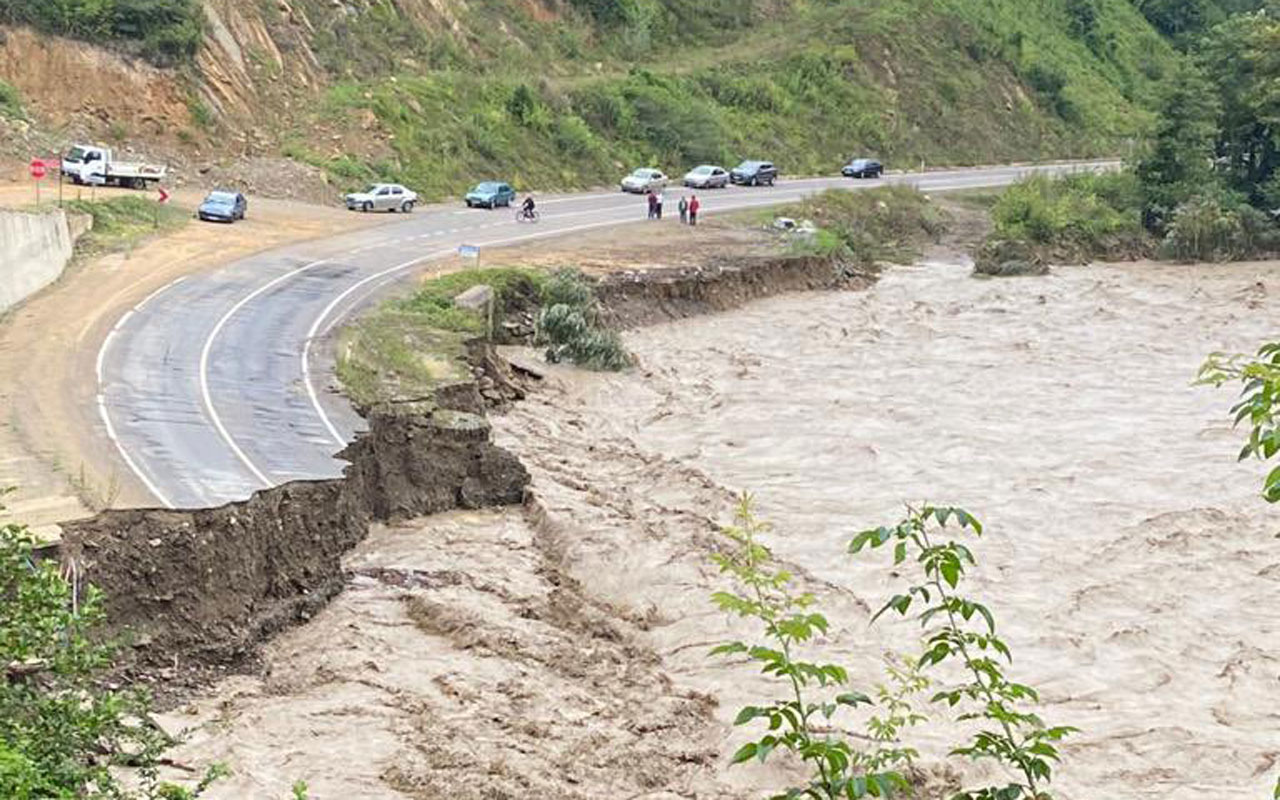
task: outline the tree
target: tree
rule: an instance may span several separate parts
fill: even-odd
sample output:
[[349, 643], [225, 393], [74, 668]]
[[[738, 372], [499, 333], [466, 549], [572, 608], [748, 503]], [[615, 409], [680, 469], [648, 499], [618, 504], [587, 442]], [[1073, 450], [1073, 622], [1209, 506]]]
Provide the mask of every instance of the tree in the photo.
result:
[[[103, 618], [102, 596], [91, 587], [82, 592], [60, 576], [57, 564], [35, 558], [33, 540], [22, 525], [0, 525], [0, 630], [0, 797], [12, 800], [190, 800], [198, 796], [225, 771], [213, 766], [194, 787], [186, 788], [159, 781], [158, 764], [173, 741], [150, 721], [150, 698], [140, 690], [112, 688], [101, 680], [102, 671], [112, 663], [113, 648], [93, 635]], [[127, 767], [137, 779], [133, 788], [122, 783], [117, 774]]]
[[1221, 104], [1221, 117], [1217, 148], [1229, 187], [1240, 192], [1256, 205], [1267, 203], [1266, 189], [1280, 170], [1280, 5], [1271, 10], [1235, 16], [1213, 30], [1206, 40], [1201, 55], [1201, 63], [1216, 85]]
[[1166, 87], [1160, 102], [1160, 112], [1154, 133], [1135, 169], [1141, 188], [1143, 225], [1157, 234], [1163, 234], [1179, 204], [1215, 183], [1212, 158], [1214, 143], [1218, 133], [1217, 123], [1219, 108], [1213, 89], [1199, 70], [1185, 65]]

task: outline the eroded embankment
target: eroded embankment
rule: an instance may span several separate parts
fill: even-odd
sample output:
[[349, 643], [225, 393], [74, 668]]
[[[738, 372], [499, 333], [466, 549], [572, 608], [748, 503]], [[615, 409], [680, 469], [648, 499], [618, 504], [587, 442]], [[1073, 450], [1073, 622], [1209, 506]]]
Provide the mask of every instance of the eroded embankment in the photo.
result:
[[632, 328], [737, 308], [753, 300], [791, 291], [801, 291], [866, 288], [875, 280], [875, 271], [855, 266], [835, 257], [814, 255], [771, 255], [718, 260], [700, 266], [674, 269], [616, 273], [605, 277], [596, 285], [596, 295], [601, 304], [603, 321], [615, 328]]
[[339, 455], [350, 462], [341, 479], [297, 482], [258, 492], [246, 501], [209, 509], [175, 511], [158, 509], [111, 511], [66, 525], [61, 554], [67, 569], [79, 579], [104, 590], [111, 629], [126, 633], [135, 646], [133, 663], [149, 676], [148, 666], [167, 666], [159, 677], [180, 682], [188, 669], [239, 665], [264, 637], [312, 614], [344, 586], [340, 557], [365, 536], [371, 521], [401, 519], [453, 509], [520, 503], [529, 474], [511, 454], [491, 444], [489, 424], [482, 416], [455, 410], [411, 406], [370, 412], [370, 430]]
[[[339, 455], [351, 463], [341, 479], [296, 482], [259, 492], [246, 501], [209, 509], [179, 511], [158, 509], [111, 511], [66, 526], [61, 557], [77, 579], [105, 591], [110, 625], [133, 643], [131, 664], [140, 677], [161, 679], [177, 688], [212, 671], [240, 667], [252, 660], [264, 638], [311, 616], [344, 588], [342, 557], [366, 536], [370, 522], [403, 520], [458, 508], [471, 509], [521, 502], [529, 476], [515, 456], [492, 444], [483, 408], [521, 398], [517, 372], [483, 343], [473, 343], [468, 354], [476, 380], [439, 386], [432, 400], [383, 406], [368, 413], [370, 431]], [[597, 289], [604, 317], [614, 326], [630, 327], [736, 307], [752, 299], [794, 290], [866, 287], [874, 277], [828, 257], [761, 257], [748, 263], [624, 274], [601, 281]]]

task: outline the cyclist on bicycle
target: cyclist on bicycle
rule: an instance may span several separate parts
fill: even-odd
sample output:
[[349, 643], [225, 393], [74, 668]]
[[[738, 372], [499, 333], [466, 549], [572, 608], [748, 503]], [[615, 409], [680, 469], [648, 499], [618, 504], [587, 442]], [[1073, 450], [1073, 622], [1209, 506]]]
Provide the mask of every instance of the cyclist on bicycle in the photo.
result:
[[521, 216], [527, 219], [533, 219], [535, 215], [536, 204], [532, 195], [528, 195], [525, 199], [521, 208]]

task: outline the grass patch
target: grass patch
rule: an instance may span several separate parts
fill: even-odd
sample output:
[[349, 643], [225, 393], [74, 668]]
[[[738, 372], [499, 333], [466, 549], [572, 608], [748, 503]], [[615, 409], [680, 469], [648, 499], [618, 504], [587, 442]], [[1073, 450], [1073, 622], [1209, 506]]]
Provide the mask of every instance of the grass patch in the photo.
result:
[[25, 111], [21, 96], [17, 89], [4, 81], [0, 81], [0, 117], [18, 120], [25, 119]]
[[464, 361], [466, 342], [471, 335], [434, 327], [423, 315], [386, 305], [344, 329], [338, 342], [337, 375], [348, 395], [357, 406], [370, 406], [381, 402], [430, 399], [435, 387], [447, 383], [466, 379], [471, 375]]
[[505, 319], [534, 315], [537, 320], [535, 342], [547, 348], [549, 360], [570, 362], [591, 369], [620, 369], [631, 363], [616, 334], [597, 326], [595, 295], [590, 283], [577, 271], [561, 271], [554, 274], [519, 268], [467, 269], [430, 277], [409, 297], [391, 300], [344, 330], [339, 338], [337, 375], [346, 392], [357, 405], [370, 406], [378, 403], [429, 400], [438, 386], [471, 378], [465, 359], [467, 342], [486, 333], [489, 321], [488, 313], [455, 307], [454, 298], [471, 288], [484, 283], [495, 291], [493, 337], [499, 342], [507, 335], [500, 323]]
[[802, 252], [836, 256], [866, 266], [881, 262], [908, 263], [918, 258], [922, 246], [937, 239], [946, 228], [949, 216], [921, 192], [911, 187], [895, 186], [855, 192], [831, 190], [782, 209], [770, 216], [784, 216], [813, 221], [820, 229], [811, 239], [796, 241]]
[[79, 240], [77, 248], [89, 253], [109, 252], [130, 248], [144, 238], [163, 232], [175, 230], [185, 225], [190, 219], [188, 212], [175, 206], [161, 204], [143, 197], [128, 195], [98, 201], [72, 200], [64, 202], [67, 212], [89, 214], [93, 219], [93, 229]]

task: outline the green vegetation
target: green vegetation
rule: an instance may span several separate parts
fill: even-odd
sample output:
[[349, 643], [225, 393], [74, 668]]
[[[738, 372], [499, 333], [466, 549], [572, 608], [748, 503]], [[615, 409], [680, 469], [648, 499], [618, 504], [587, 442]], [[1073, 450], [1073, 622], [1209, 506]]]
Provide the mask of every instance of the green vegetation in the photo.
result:
[[79, 240], [78, 247], [92, 253], [128, 249], [141, 240], [160, 231], [173, 230], [189, 222], [189, 213], [173, 205], [160, 204], [152, 199], [130, 194], [97, 201], [79, 200], [65, 201], [64, 206], [68, 212], [88, 214], [93, 218], [93, 229]]
[[[117, 688], [100, 678], [111, 663], [116, 650], [94, 633], [104, 620], [102, 597], [94, 588], [76, 588], [60, 577], [58, 563], [35, 558], [33, 539], [21, 525], [0, 525], [0, 624], [0, 796], [19, 800], [190, 800], [201, 795], [210, 783], [226, 773], [221, 767], [210, 768], [194, 787], [186, 788], [159, 781], [158, 772], [162, 757], [174, 743], [150, 721], [150, 698], [140, 690]], [[121, 782], [121, 769], [136, 775], [139, 784], [131, 789]]]
[[623, 347], [617, 332], [600, 326], [598, 315], [598, 306], [591, 286], [580, 272], [570, 269], [560, 269], [546, 281], [542, 306], [537, 318], [535, 344], [547, 346], [546, 357], [553, 363], [566, 361], [591, 370], [617, 371], [626, 368], [633, 360]]
[[488, 310], [473, 310], [455, 307], [454, 297], [480, 284], [491, 286], [495, 294], [493, 322], [496, 326], [507, 312], [536, 305], [542, 293], [543, 275], [534, 271], [506, 268], [462, 270], [432, 277], [422, 282], [417, 291], [407, 298], [392, 300], [346, 328], [340, 338], [336, 372], [347, 393], [359, 405], [369, 406], [380, 402], [430, 399], [438, 385], [469, 379], [471, 373], [465, 362], [467, 340], [490, 333]]
[[0, 0], [0, 22], [11, 24], [26, 24], [47, 32], [96, 42], [120, 44], [159, 64], [174, 64], [190, 59], [200, 46], [204, 13], [198, 0]]
[[895, 186], [859, 192], [830, 190], [797, 204], [770, 212], [769, 217], [780, 215], [813, 221], [820, 229], [811, 242], [798, 242], [800, 249], [823, 255], [833, 255], [862, 266], [871, 266], [878, 262], [908, 263], [918, 258], [921, 245], [937, 240], [947, 225], [947, 215], [930, 201], [928, 197], [914, 188]]
[[[358, 405], [430, 399], [438, 386], [470, 378], [471, 372], [465, 360], [468, 340], [487, 335], [500, 342], [508, 339], [503, 320], [533, 317], [536, 321], [533, 341], [546, 348], [549, 360], [570, 362], [591, 369], [615, 370], [627, 366], [630, 360], [615, 333], [598, 326], [594, 293], [589, 282], [575, 270], [561, 270], [549, 276], [537, 271], [514, 268], [465, 269], [429, 278], [410, 297], [392, 300], [346, 328], [339, 340], [337, 374], [347, 393]], [[493, 310], [456, 307], [454, 298], [476, 285], [488, 285], [494, 292]]]
[[[910, 768], [917, 754], [903, 736], [929, 719], [914, 709], [909, 698], [931, 686], [929, 672], [946, 672], [930, 702], [978, 729], [951, 751], [954, 756], [993, 762], [1017, 778], [1000, 784], [961, 791], [952, 800], [1049, 800], [1053, 766], [1059, 759], [1057, 743], [1077, 730], [1068, 726], [1050, 726], [1024, 706], [1039, 701], [1035, 689], [1008, 679], [1003, 662], [1012, 662], [1010, 647], [997, 635], [994, 616], [988, 607], [959, 593], [960, 584], [976, 561], [968, 544], [944, 537], [948, 529], [981, 536], [981, 522], [960, 508], [926, 506], [913, 510], [898, 524], [858, 532], [849, 544], [850, 554], [892, 545], [895, 577], [913, 563], [921, 578], [888, 600], [872, 620], [892, 610], [905, 617], [913, 611], [922, 628], [919, 657], [889, 661], [888, 671], [895, 688], [880, 688], [875, 699], [848, 688], [849, 674], [839, 665], [808, 661], [800, 654], [831, 628], [826, 617], [814, 609], [814, 596], [796, 592], [792, 575], [776, 565], [772, 553], [759, 540], [770, 528], [754, 516], [750, 496], [742, 496], [733, 525], [721, 529], [729, 545], [712, 560], [734, 582], [733, 590], [714, 593], [713, 602], [722, 610], [758, 623], [762, 636], [758, 642], [731, 641], [713, 649], [713, 656], [744, 656], [786, 687], [780, 698], [740, 709], [735, 725], [768, 724], [765, 732], [735, 751], [733, 764], [786, 752], [806, 765], [806, 782], [777, 792], [774, 799], [808, 797], [817, 800], [910, 795], [904, 771]], [[852, 738], [842, 717], [865, 707], [877, 709], [866, 721], [867, 736]]]
[[441, 30], [427, 29], [398, 4], [374, 3], [357, 13], [340, 13], [321, 0], [299, 0], [318, 27], [313, 46], [336, 81], [321, 111], [326, 119], [345, 114], [354, 127], [370, 112], [392, 136], [389, 153], [363, 159], [364, 172], [333, 175], [346, 186], [375, 176], [407, 182], [431, 199], [455, 194], [480, 177], [501, 177], [521, 187], [555, 188], [610, 183], [635, 165], [656, 164], [675, 174], [703, 161], [732, 165], [744, 157], [773, 157], [787, 174], [829, 173], [851, 155], [879, 155], [893, 166], [917, 167], [920, 162], [970, 163], [1116, 152], [1148, 124], [1157, 81], [1175, 69], [1178, 56], [1127, 0], [1019, 0], [973, 3], [966, 0], [832, 0], [822, 3], [779, 3], [766, 0], [629, 0], [619, 3], [582, 0], [555, 19], [534, 18], [525, 3], [504, 0], [455, 8], [466, 43]]
[[996, 233], [979, 254], [977, 271], [998, 274], [1005, 272], [1000, 249], [1019, 248], [1033, 252], [1039, 261], [1132, 255], [1145, 251], [1182, 261], [1231, 261], [1280, 252], [1280, 131], [1274, 111], [1280, 99], [1280, 6], [1230, 17], [1195, 38], [1195, 62], [1183, 65], [1162, 89], [1157, 107], [1159, 116], [1135, 163], [1121, 175], [1102, 178], [1027, 181], [1010, 188], [995, 207]]
[[17, 119], [25, 119], [25, 111], [20, 94], [17, 89], [4, 81], [0, 81], [0, 118]]
[[1127, 173], [1094, 174], [1080, 173], [1054, 179], [1037, 176], [1015, 184], [1003, 193], [992, 209], [994, 229], [991, 239], [979, 252], [975, 267], [979, 273], [992, 275], [1038, 273], [1045, 262], [1074, 263], [1093, 257], [1128, 257], [1144, 253], [1150, 246], [1135, 211], [1139, 187], [1134, 175]]

